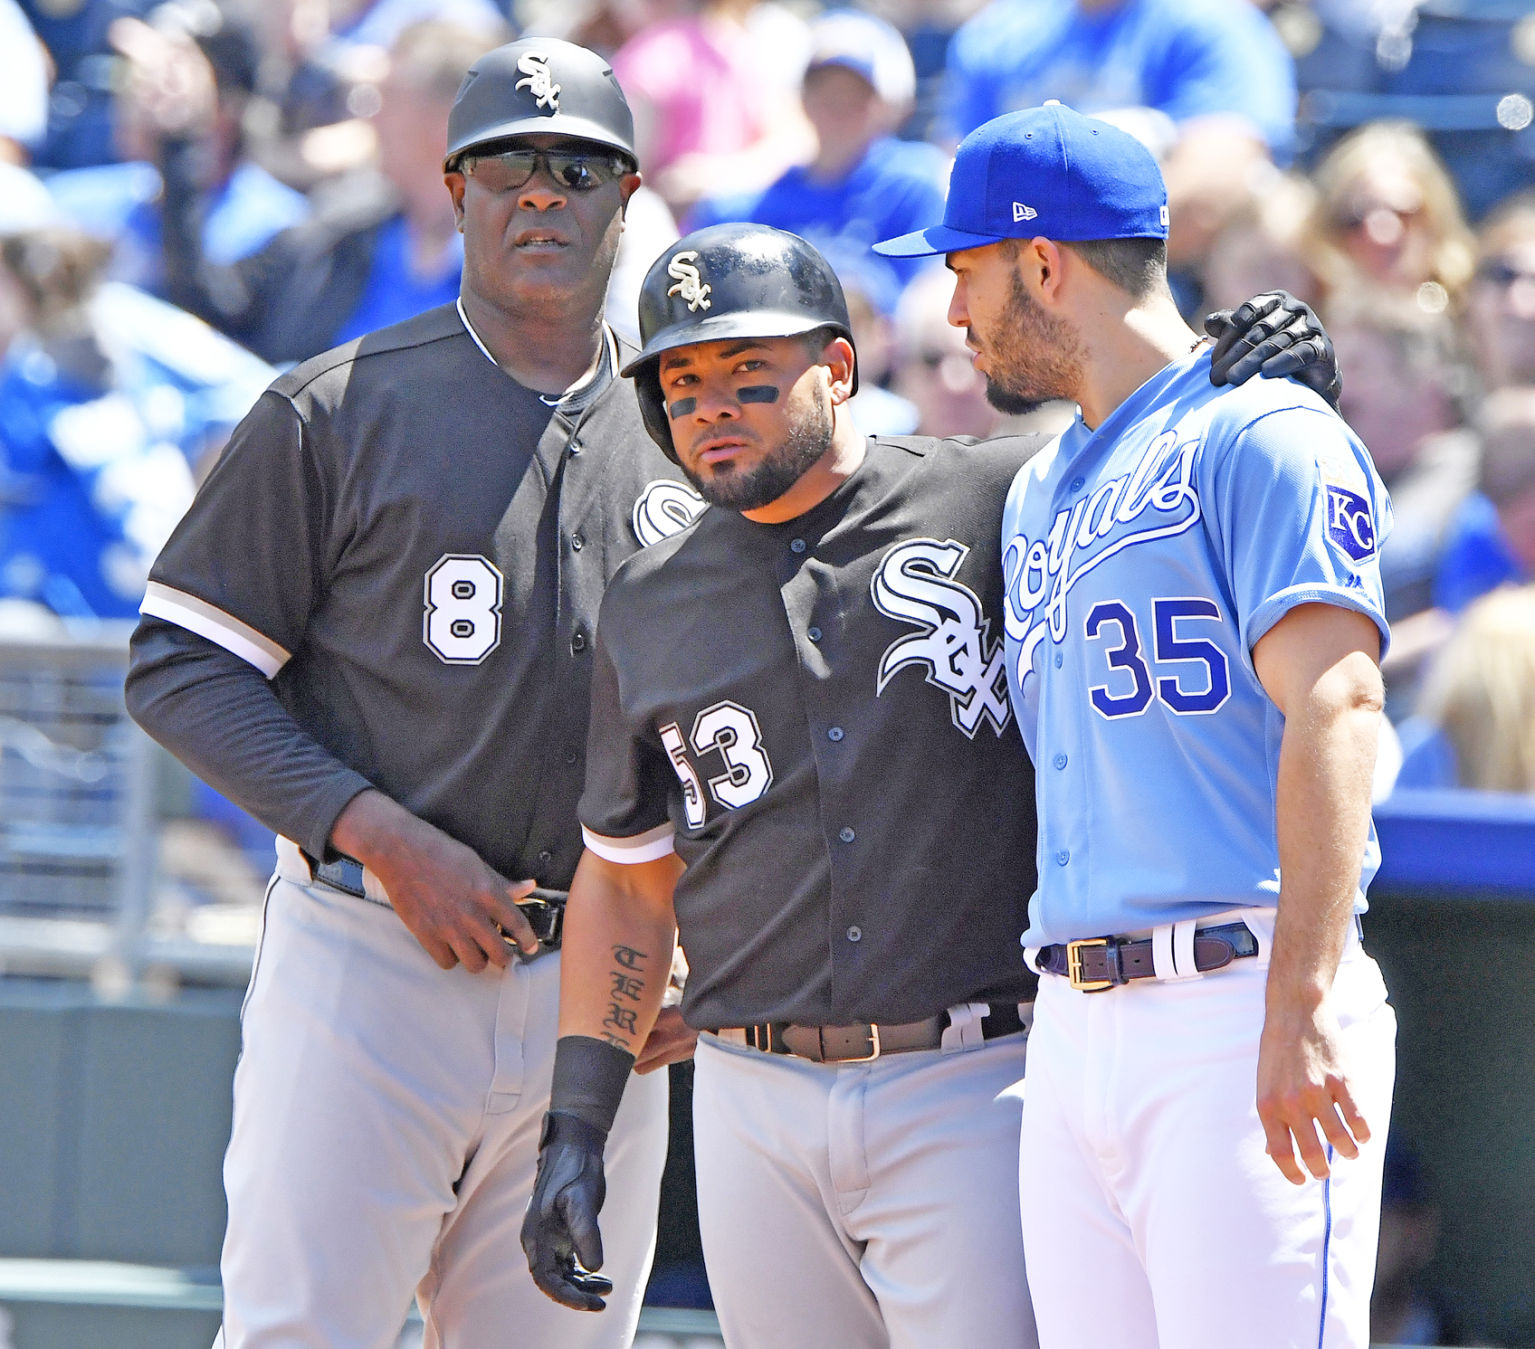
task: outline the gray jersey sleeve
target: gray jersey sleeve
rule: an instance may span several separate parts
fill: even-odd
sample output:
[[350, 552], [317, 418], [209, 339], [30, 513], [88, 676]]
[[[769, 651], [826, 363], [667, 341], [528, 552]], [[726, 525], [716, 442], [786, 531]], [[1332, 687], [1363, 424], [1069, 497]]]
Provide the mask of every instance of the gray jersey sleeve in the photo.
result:
[[133, 635], [126, 698], [129, 712], [142, 727], [203, 779], [276, 832], [294, 840], [315, 858], [328, 857], [330, 829], [348, 802], [371, 785], [366, 778], [348, 768], [305, 733], [279, 701], [269, 682], [256, 668], [217, 645], [175, 625], [146, 617]]
[[145, 729], [204, 779], [274, 830], [292, 838], [317, 857], [327, 855], [329, 828], [349, 800], [371, 784], [312, 739], [283, 704], [272, 684], [299, 644], [327, 572], [331, 491], [305, 439], [303, 422], [289, 399], [269, 389], [247, 415], [154, 565], [141, 610], [144, 616], [133, 639], [127, 688], [129, 711]]
[[611, 634], [617, 623], [611, 615], [615, 585], [604, 600], [600, 614], [594, 661], [585, 787], [577, 810], [586, 847], [608, 860], [629, 865], [658, 859], [673, 851], [673, 827], [667, 808], [669, 787], [679, 781], [662, 749], [647, 738], [643, 726], [626, 717], [622, 703], [620, 677], [604, 634]]

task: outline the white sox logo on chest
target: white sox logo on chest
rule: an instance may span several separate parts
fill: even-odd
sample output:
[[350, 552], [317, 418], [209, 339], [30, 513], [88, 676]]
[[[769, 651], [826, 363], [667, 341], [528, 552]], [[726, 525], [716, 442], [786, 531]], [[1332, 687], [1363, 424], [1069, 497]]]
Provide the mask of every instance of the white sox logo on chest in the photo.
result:
[[1001, 639], [990, 639], [990, 625], [974, 592], [953, 579], [971, 549], [957, 542], [921, 538], [896, 545], [885, 554], [871, 581], [872, 599], [881, 613], [919, 627], [923, 632], [896, 640], [884, 652], [879, 665], [876, 694], [881, 694], [896, 672], [912, 664], [926, 668], [926, 682], [948, 692], [953, 724], [972, 740], [984, 717], [999, 737], [1012, 716], [1005, 683], [1005, 655]]
[[631, 514], [631, 526], [640, 545], [648, 547], [689, 528], [707, 506], [704, 500], [691, 486], [671, 480], [657, 480], [647, 484], [635, 501]]
[[[1004, 545], [1004, 620], [1008, 636], [1021, 643], [1015, 674], [1020, 688], [1030, 674], [1034, 649], [1048, 632], [1057, 643], [1067, 635], [1069, 593], [1084, 576], [1125, 549], [1186, 532], [1202, 518], [1201, 504], [1192, 479], [1197, 439], [1178, 446], [1176, 432], [1168, 431], [1153, 440], [1131, 472], [1103, 482], [1088, 496], [1057, 512], [1045, 537], [1036, 540], [1019, 533]], [[1043, 618], [1035, 617], [1041, 604], [1046, 605]], [[1143, 520], [1145, 526], [1118, 532]]]

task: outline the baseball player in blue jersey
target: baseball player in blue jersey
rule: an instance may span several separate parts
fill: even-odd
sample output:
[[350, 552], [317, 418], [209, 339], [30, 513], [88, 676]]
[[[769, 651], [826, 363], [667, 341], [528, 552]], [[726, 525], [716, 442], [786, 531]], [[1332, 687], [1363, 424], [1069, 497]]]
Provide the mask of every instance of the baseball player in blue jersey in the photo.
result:
[[1382, 690], [1377, 661], [1387, 637], [1377, 559], [1390, 508], [1364, 447], [1315, 395], [1290, 380], [1255, 380], [1235, 390], [1211, 387], [1208, 354], [1179, 316], [1165, 283], [1166, 192], [1154, 161], [1134, 139], [1055, 104], [989, 121], [959, 147], [943, 224], [881, 247], [945, 254], [956, 281], [951, 310], [1000, 404], [1069, 397], [1081, 408], [1075, 423], [1018, 473], [1002, 529], [1008, 686], [1038, 773], [1039, 881], [1023, 942], [1041, 977], [1027, 1076], [1021, 1150], [1024, 1239], [1042, 1345], [1080, 1346], [1085, 1325], [1120, 1347], [1365, 1346], [1394, 1059], [1394, 1019], [1377, 966], [1359, 947], [1359, 917], [1378, 856], [1368, 805]]

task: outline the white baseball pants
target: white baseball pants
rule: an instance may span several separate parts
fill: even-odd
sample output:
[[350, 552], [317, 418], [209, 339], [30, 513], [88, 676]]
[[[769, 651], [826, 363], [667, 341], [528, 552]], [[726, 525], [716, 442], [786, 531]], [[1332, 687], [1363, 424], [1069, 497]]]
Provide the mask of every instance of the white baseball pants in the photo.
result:
[[1062, 976], [1042, 975], [1025, 1094], [1020, 1160], [1024, 1237], [1043, 1349], [1101, 1344], [1134, 1349], [1365, 1349], [1376, 1252], [1383, 1161], [1394, 1075], [1395, 1021], [1378, 968], [1351, 936], [1332, 994], [1351, 1058], [1355, 1097], [1373, 1133], [1357, 1161], [1332, 1157], [1330, 1178], [1293, 1186], [1269, 1159], [1256, 1109], [1256, 1069], [1273, 914], [1246, 910], [1211, 921], [1245, 918], [1259, 936], [1260, 954], [1202, 976], [1180, 981], [1142, 980], [1100, 993], [1076, 992]]
[[438, 968], [388, 906], [311, 883], [296, 850], [283, 850], [268, 897], [257, 961], [242, 1016], [242, 1052], [235, 1078], [233, 1132], [224, 1167], [229, 1216], [222, 1261], [226, 1311], [216, 1349], [392, 1349], [414, 1294], [424, 1311], [426, 1349], [619, 1349], [633, 1338], [653, 1248], [659, 1188], [667, 1141], [666, 1073], [632, 1078], [607, 1149], [608, 1192], [602, 1215], [606, 1271], [616, 1284], [606, 1312], [575, 1312], [550, 1301], [531, 1281], [518, 1237], [532, 1187], [540, 1126], [547, 1105], [556, 1035], [559, 956], [475, 974]]
[[1018, 1222], [1017, 1157], [1020, 1103], [1016, 1084], [1023, 1071], [1027, 1036], [1019, 1033], [969, 1049], [899, 1052], [868, 1063], [825, 1065], [723, 1044], [708, 1034], [701, 1036], [695, 1062], [694, 1133], [701, 1232], [709, 1280], [728, 1349], [1032, 1349], [1035, 1343]]

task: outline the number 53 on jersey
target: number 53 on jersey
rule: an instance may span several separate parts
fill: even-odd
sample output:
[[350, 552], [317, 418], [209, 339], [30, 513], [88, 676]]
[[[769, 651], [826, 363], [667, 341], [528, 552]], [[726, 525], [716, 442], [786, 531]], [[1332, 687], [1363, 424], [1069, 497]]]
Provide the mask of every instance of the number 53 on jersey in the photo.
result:
[[[773, 769], [763, 744], [757, 716], [749, 709], [727, 699], [702, 710], [694, 720], [689, 738], [685, 739], [679, 723], [671, 721], [657, 730], [682, 785], [685, 816], [689, 828], [698, 829], [706, 822], [708, 809], [705, 792], [720, 806], [733, 810], [758, 799], [773, 781]], [[688, 754], [689, 744], [696, 756], [717, 753], [726, 770], [703, 783]]]

